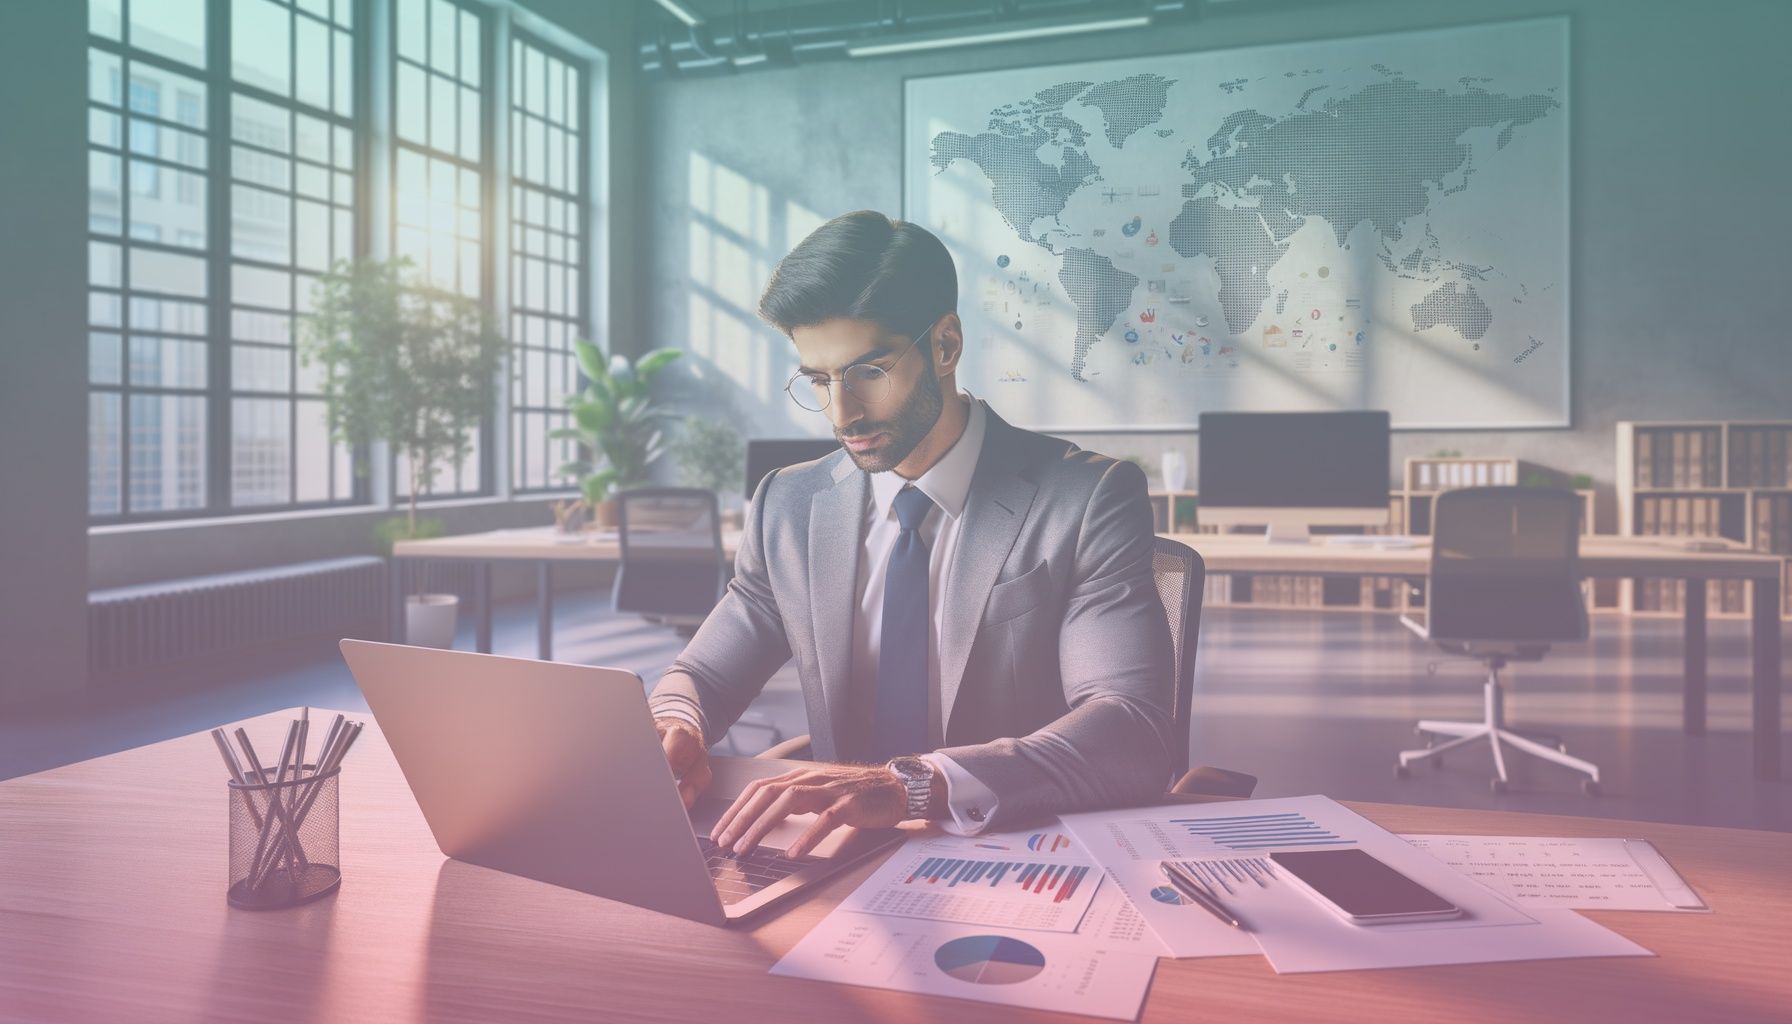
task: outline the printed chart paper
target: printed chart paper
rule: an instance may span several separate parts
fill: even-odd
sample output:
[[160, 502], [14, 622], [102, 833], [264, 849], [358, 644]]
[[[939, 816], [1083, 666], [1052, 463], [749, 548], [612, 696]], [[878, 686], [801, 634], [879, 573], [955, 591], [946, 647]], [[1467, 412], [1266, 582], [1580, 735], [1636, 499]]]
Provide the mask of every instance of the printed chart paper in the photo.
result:
[[1403, 839], [1491, 889], [1527, 907], [1700, 912], [1710, 910], [1649, 841], [1628, 839], [1434, 835], [1403, 835]]
[[1087, 936], [1015, 931], [835, 910], [771, 969], [773, 974], [1124, 1020], [1137, 1019], [1157, 962], [1154, 955], [1111, 951]]

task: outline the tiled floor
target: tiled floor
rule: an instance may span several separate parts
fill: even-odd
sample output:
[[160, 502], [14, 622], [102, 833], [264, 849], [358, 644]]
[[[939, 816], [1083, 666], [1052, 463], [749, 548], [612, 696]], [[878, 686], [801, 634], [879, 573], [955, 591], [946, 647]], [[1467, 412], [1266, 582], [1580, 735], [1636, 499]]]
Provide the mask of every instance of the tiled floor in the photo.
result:
[[[1323, 792], [1338, 798], [1469, 807], [1490, 807], [1792, 831], [1792, 765], [1781, 783], [1757, 783], [1749, 774], [1747, 636], [1743, 623], [1714, 622], [1710, 647], [1710, 732], [1700, 738], [1680, 732], [1679, 623], [1596, 618], [1592, 642], [1556, 648], [1544, 661], [1507, 670], [1507, 714], [1514, 726], [1561, 734], [1574, 753], [1601, 765], [1606, 796], [1581, 796], [1571, 771], [1513, 756], [1514, 791], [1500, 797], [1490, 792], [1491, 757], [1483, 747], [1453, 753], [1442, 770], [1420, 769], [1406, 782], [1392, 776], [1396, 750], [1417, 745], [1411, 724], [1420, 717], [1476, 718], [1480, 709], [1481, 667], [1431, 649], [1386, 616], [1213, 609], [1204, 620], [1192, 740], [1195, 761], [1259, 775], [1258, 796]], [[12, 716], [0, 722], [0, 778], [7, 778], [203, 729], [290, 705], [365, 708], [350, 676], [332, 651], [322, 650], [281, 665], [238, 669], [175, 694], [135, 695], [125, 688], [82, 710]], [[627, 667], [651, 681], [677, 652], [682, 643], [670, 630], [609, 612], [607, 598], [568, 595], [558, 603], [557, 658]], [[772, 679], [750, 714], [789, 735], [807, 731], [794, 672], [789, 666]], [[532, 601], [500, 607], [495, 630], [497, 653], [533, 656], [535, 636]], [[764, 748], [772, 734], [764, 728], [736, 728], [741, 753]], [[470, 630], [462, 630], [461, 647], [471, 647]]]

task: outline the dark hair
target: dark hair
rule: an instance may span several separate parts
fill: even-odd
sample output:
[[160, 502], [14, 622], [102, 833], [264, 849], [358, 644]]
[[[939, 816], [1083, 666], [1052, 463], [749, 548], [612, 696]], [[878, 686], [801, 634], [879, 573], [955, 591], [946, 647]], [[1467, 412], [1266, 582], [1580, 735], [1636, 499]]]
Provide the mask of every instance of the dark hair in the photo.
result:
[[957, 283], [953, 259], [938, 238], [923, 228], [867, 209], [837, 216], [812, 232], [779, 262], [759, 303], [759, 315], [788, 335], [796, 328], [838, 318], [873, 321], [889, 332], [913, 336], [946, 313], [956, 311]]

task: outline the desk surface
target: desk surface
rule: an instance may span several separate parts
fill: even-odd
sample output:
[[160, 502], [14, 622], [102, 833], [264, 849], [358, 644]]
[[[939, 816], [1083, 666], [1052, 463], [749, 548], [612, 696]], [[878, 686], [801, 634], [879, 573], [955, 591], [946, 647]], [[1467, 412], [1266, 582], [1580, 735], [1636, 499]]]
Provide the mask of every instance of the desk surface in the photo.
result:
[[[620, 557], [620, 543], [615, 530], [589, 532], [582, 535], [577, 543], [567, 542], [552, 526], [498, 530], [417, 540], [396, 541], [392, 552], [398, 558], [551, 561], [617, 561]], [[732, 558], [739, 544], [740, 530], [726, 530], [722, 534], [725, 557]]]
[[[1210, 572], [1304, 573], [1424, 575], [1429, 569], [1429, 538], [1417, 538], [1413, 547], [1389, 548], [1358, 545], [1328, 545], [1320, 538], [1309, 544], [1270, 544], [1259, 534], [1168, 534], [1159, 535], [1183, 542], [1200, 552]], [[1739, 548], [1715, 552], [1690, 550], [1660, 538], [1583, 537], [1580, 555], [1582, 575], [1608, 577], [1641, 575], [1684, 578], [1778, 580], [1782, 559]], [[613, 532], [591, 535], [580, 543], [561, 543], [552, 527], [501, 530], [395, 543], [394, 554], [402, 558], [555, 561], [613, 561], [619, 558], [619, 545]], [[725, 531], [722, 538], [726, 556], [732, 557], [740, 543], [740, 531]]]
[[[1426, 575], [1431, 555], [1429, 537], [1417, 537], [1411, 547], [1382, 547], [1360, 544], [1332, 545], [1317, 537], [1310, 543], [1268, 543], [1261, 534], [1159, 534], [1189, 545], [1201, 554], [1209, 572], [1303, 573]], [[1580, 538], [1579, 567], [1583, 577], [1638, 576], [1719, 579], [1778, 579], [1782, 558], [1759, 554], [1738, 546], [1722, 551], [1692, 551], [1665, 538], [1596, 536]]]
[[[225, 903], [227, 797], [217, 751], [202, 733], [0, 784], [0, 1019], [37, 1021], [624, 1021], [1066, 1021], [1063, 1016], [770, 976], [767, 969], [872, 869], [866, 864], [752, 930], [714, 929], [441, 858], [380, 734], [371, 721], [343, 771], [343, 885], [336, 895], [301, 909], [262, 913], [232, 910]], [[1161, 961], [1141, 1019], [1148, 1022], [1233, 1019], [1254, 1021], [1781, 1020], [1792, 1000], [1787, 920], [1792, 917], [1792, 834], [1567, 817], [1354, 803], [1354, 808], [1394, 831], [1638, 837], [1652, 839], [1716, 911], [1709, 915], [1602, 912], [1589, 915], [1660, 954], [1653, 959], [1567, 960], [1277, 977], [1261, 957]], [[291, 711], [247, 723], [259, 747], [275, 750]]]

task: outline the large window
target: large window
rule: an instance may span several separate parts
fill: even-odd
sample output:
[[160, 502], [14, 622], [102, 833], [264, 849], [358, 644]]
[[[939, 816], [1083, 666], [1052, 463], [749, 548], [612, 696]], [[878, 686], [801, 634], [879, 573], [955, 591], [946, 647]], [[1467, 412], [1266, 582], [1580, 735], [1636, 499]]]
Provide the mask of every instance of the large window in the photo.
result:
[[89, 52], [89, 358], [90, 516], [100, 517], [186, 513], [207, 507], [209, 496], [210, 361], [207, 254], [211, 241], [207, 171], [210, 157], [207, 23], [198, 0], [96, 0], [89, 13], [94, 43]]
[[583, 124], [584, 77], [578, 65], [519, 33], [511, 40], [509, 133], [510, 217], [509, 273], [510, 339], [515, 347], [511, 400], [511, 485], [516, 492], [564, 487], [567, 482], [553, 471], [577, 457], [574, 442], [548, 439], [548, 432], [571, 423], [563, 402], [579, 380], [571, 342], [587, 333], [583, 326], [585, 151]]
[[[487, 153], [484, 76], [484, 21], [477, 12], [446, 0], [397, 0], [394, 33], [394, 252], [413, 261], [431, 283], [476, 298], [489, 298], [485, 267]], [[434, 496], [488, 493], [491, 488], [487, 464], [491, 428], [489, 420], [473, 430], [467, 456], [459, 461], [441, 460], [425, 478], [424, 493]], [[411, 475], [401, 461], [395, 476], [402, 488]]]
[[356, 485], [349, 451], [331, 442], [316, 369], [303, 366], [295, 354], [294, 317], [308, 299], [315, 275], [355, 253], [354, 73], [352, 3], [338, 0], [334, 12], [324, 0], [233, 0], [231, 8], [229, 351], [230, 502], [233, 507], [305, 505], [354, 498]]
[[351, 502], [362, 496], [347, 451], [330, 442], [316, 383], [298, 367], [292, 319], [313, 274], [355, 251], [353, 0], [92, 0], [89, 7], [90, 246], [89, 513], [98, 522]]
[[[349, 505], [373, 500], [376, 487], [328, 433], [321, 370], [299, 360], [297, 334], [316, 278], [336, 261], [384, 251], [411, 259], [425, 280], [483, 301], [514, 345], [509, 388], [471, 437], [468, 457], [440, 462], [423, 478], [422, 495], [433, 498], [568, 489], [551, 471], [574, 456], [572, 445], [546, 437], [568, 421], [563, 402], [579, 381], [571, 342], [589, 332], [590, 64], [550, 41], [566, 39], [550, 28], [527, 33], [507, 5], [476, 0], [89, 0], [89, 514], [99, 524]], [[379, 498], [405, 499], [409, 469], [399, 460]], [[369, 95], [390, 96], [390, 108], [371, 111]], [[373, 195], [375, 180], [390, 182], [389, 196]], [[391, 41], [375, 54], [368, 37]], [[391, 216], [366, 216], [383, 202]]]

